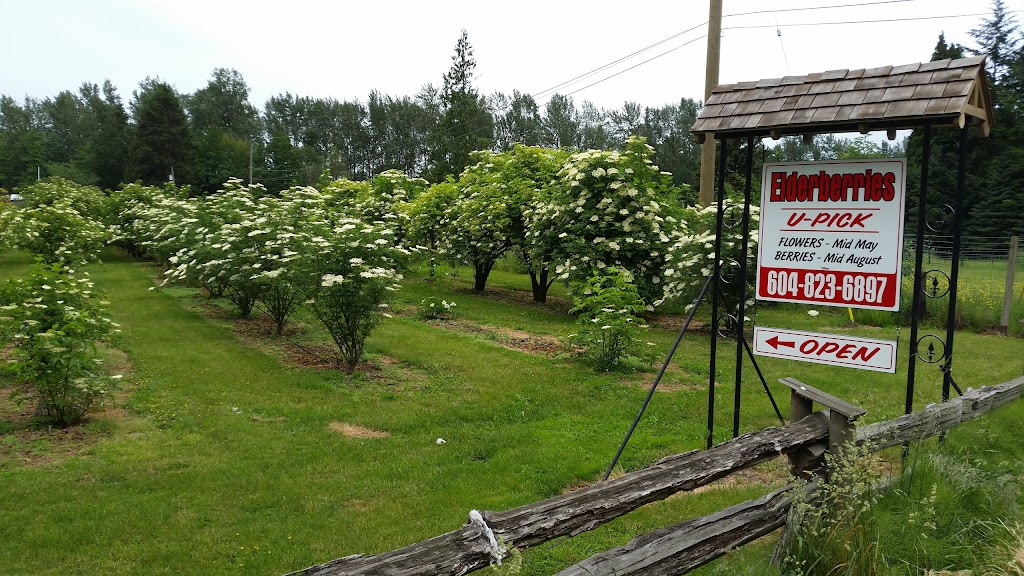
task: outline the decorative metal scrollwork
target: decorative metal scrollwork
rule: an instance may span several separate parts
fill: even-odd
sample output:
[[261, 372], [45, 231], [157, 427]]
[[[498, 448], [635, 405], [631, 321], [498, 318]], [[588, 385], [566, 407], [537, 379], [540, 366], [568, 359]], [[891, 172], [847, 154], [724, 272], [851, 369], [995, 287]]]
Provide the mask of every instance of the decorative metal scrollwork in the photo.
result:
[[942, 208], [944, 212], [948, 213], [948, 216], [934, 221], [928, 220], [926, 222], [927, 228], [933, 232], [942, 232], [947, 230], [957, 214], [955, 210], [950, 204], [943, 204]]
[[[945, 358], [945, 344], [943, 340], [937, 336], [933, 335], [926, 335], [917, 340], [916, 352], [917, 358], [925, 363], [932, 364], [940, 362]], [[927, 346], [924, 345], [927, 340]]]
[[734, 229], [742, 223], [743, 209], [736, 205], [732, 205], [726, 213], [723, 222], [726, 227], [730, 229]]
[[924, 272], [924, 281], [923, 290], [926, 296], [930, 298], [940, 298], [945, 296], [949, 293], [950, 285], [950, 278], [948, 274], [941, 270], [934, 269]]
[[738, 325], [736, 316], [732, 314], [726, 314], [723, 318], [722, 324], [720, 325], [718, 333], [719, 338], [729, 338], [737, 333]]

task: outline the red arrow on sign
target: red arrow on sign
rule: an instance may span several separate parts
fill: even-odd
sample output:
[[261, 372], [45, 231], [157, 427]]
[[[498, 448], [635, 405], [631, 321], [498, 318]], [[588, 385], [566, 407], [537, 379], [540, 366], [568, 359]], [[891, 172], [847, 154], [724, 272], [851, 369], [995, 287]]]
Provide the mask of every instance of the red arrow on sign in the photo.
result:
[[780, 341], [778, 336], [774, 336], [764, 341], [768, 344], [777, 349], [779, 346], [783, 346], [791, 348], [795, 348], [795, 341]]

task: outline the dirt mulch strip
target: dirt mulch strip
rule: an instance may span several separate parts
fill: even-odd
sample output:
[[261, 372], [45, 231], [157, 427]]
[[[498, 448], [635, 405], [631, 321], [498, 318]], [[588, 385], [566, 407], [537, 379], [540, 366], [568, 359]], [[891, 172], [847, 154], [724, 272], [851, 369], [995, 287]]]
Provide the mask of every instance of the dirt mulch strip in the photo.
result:
[[[647, 323], [653, 328], [666, 330], [678, 333], [685, 323], [686, 316], [678, 315], [660, 314], [656, 316], [646, 318]], [[710, 333], [710, 329], [705, 322], [697, 320], [692, 320], [688, 328], [688, 332], [703, 333]]]
[[469, 287], [452, 286], [453, 291], [499, 302], [540, 307], [559, 312], [567, 312], [572, 306], [571, 299], [548, 295], [546, 304], [535, 302], [531, 291], [494, 287], [488, 287], [482, 292], [478, 292]]
[[532, 334], [519, 330], [481, 325], [457, 319], [429, 321], [431, 325], [451, 331], [460, 333], [493, 335], [495, 344], [507, 349], [550, 357], [553, 357], [566, 350], [558, 337]]
[[[65, 458], [83, 453], [108, 434], [88, 430], [81, 424], [61, 429], [38, 425], [34, 420], [34, 414], [30, 400], [20, 406], [9, 398], [15, 387], [0, 388], [0, 439], [0, 462], [16, 462], [29, 467], [42, 466]], [[104, 409], [89, 413], [88, 420], [98, 419], [120, 421], [130, 418], [129, 413], [109, 403]]]
[[389, 437], [390, 433], [344, 422], [333, 421], [328, 424], [328, 428], [333, 431], [341, 434], [347, 437], [361, 439], [377, 439]]

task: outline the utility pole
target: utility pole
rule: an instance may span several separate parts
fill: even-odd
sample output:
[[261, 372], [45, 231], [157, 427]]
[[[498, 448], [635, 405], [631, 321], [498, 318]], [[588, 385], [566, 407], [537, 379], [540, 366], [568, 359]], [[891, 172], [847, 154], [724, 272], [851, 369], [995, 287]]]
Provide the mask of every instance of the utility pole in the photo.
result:
[[250, 139], [249, 160], [249, 186], [251, 187], [253, 183], [253, 139]]
[[[719, 82], [719, 72], [721, 37], [722, 0], [710, 0], [710, 10], [708, 24], [706, 72], [704, 105], [710, 97], [713, 89]], [[702, 146], [701, 153], [701, 160], [699, 202], [705, 206], [710, 206], [714, 201], [715, 163], [716, 148], [713, 134], [708, 134]]]

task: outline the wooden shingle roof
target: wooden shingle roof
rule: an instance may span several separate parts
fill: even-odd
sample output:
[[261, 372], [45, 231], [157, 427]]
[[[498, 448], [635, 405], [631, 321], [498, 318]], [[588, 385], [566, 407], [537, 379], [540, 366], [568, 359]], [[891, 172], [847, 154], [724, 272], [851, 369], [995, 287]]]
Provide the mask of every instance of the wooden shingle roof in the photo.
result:
[[836, 70], [812, 74], [716, 86], [690, 131], [702, 142], [706, 133], [714, 133], [716, 138], [738, 136], [771, 136], [777, 138], [784, 135], [905, 129], [931, 124], [937, 126], [963, 126], [970, 122], [979, 123], [986, 137], [991, 129], [992, 106], [984, 69], [985, 56], [856, 70]]

